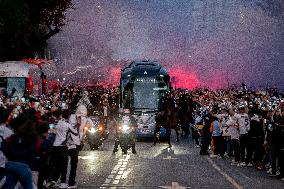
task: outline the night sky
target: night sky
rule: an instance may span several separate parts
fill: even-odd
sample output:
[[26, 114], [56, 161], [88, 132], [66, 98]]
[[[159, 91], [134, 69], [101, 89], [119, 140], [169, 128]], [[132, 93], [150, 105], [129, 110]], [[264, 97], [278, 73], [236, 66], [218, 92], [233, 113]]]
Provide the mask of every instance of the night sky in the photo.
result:
[[[58, 59], [57, 64], [68, 72], [73, 72], [76, 66], [92, 66], [87, 69], [95, 76], [99, 76], [108, 83], [118, 82], [121, 62], [126, 61], [146, 59], [157, 60], [168, 68], [172, 76], [176, 77], [178, 87], [186, 87], [190, 88], [202, 85], [214, 88], [226, 87], [233, 84], [239, 84], [243, 81], [250, 86], [256, 87], [277, 86], [284, 89], [283, 75], [284, 71], [284, 0], [278, 0], [75, 0], [75, 10], [70, 10], [67, 14], [68, 22], [63, 31], [52, 38], [49, 42], [49, 47], [54, 57]], [[77, 73], [77, 79], [81, 75]]]

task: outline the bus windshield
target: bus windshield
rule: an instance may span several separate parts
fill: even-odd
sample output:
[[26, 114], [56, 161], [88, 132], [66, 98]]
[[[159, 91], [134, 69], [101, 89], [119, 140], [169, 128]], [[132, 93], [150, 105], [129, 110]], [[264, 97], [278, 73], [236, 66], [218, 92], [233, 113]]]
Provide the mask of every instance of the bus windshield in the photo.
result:
[[153, 110], [157, 110], [158, 108], [161, 97], [165, 92], [167, 88], [166, 84], [158, 81], [154, 78], [138, 78], [134, 81], [133, 90], [133, 107], [135, 110], [144, 109]]

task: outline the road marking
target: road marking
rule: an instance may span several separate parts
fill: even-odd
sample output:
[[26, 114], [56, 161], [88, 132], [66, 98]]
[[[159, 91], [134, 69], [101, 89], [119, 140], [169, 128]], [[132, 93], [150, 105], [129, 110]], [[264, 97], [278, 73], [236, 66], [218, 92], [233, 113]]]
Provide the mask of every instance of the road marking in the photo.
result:
[[174, 160], [179, 158], [173, 158], [170, 156], [165, 157], [167, 158], [163, 158], [163, 160]]
[[178, 182], [172, 182], [172, 185], [170, 186], [159, 186], [160, 188], [169, 189], [189, 189], [192, 187], [188, 187], [180, 186]]
[[121, 167], [121, 165], [117, 165], [112, 169], [116, 171]]
[[109, 174], [108, 179], [113, 179], [114, 177], [114, 175], [110, 175]]
[[108, 188], [106, 187], [116, 188], [115, 186], [111, 186], [111, 184], [117, 186], [122, 178], [125, 179], [129, 172], [125, 171], [126, 166], [127, 166], [130, 155], [124, 155], [123, 158], [118, 160], [118, 164], [114, 166], [113, 170], [111, 171], [110, 175], [108, 175], [105, 181], [101, 186], [100, 188]]
[[232, 184], [236, 189], [242, 189], [244, 188], [240, 185], [231, 177], [223, 171], [222, 171], [220, 167], [215, 164], [209, 157], [205, 158], [207, 159], [210, 164], [211, 164], [213, 168], [217, 170], [220, 174], [224, 176], [226, 180]]
[[119, 182], [119, 180], [114, 180], [113, 183], [115, 185], [117, 185]]
[[117, 175], [115, 179], [116, 180], [121, 180], [119, 179], [123, 176], [121, 175]]
[[109, 184], [111, 182], [112, 178], [108, 178], [105, 180], [105, 184]]
[[124, 172], [121, 178], [124, 179], [126, 179], [129, 173], [131, 172], [132, 168], [129, 168], [128, 170]]

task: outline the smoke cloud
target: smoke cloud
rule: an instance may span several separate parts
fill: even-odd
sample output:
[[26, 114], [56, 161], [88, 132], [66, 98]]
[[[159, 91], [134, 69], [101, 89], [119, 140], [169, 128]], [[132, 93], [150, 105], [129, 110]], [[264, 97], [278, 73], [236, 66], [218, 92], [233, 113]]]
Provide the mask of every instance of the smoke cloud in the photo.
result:
[[[77, 0], [74, 4], [76, 9], [68, 12], [69, 23], [64, 27], [63, 31], [49, 41], [49, 46], [54, 57], [58, 58], [58, 67], [63, 70], [72, 71], [73, 66], [84, 65], [92, 65], [92, 69], [88, 69], [90, 75], [107, 83], [119, 83], [119, 70], [127, 61], [144, 59], [157, 60], [162, 64], [167, 66], [172, 76], [176, 78], [176, 86], [190, 88], [201, 86], [208, 86], [214, 88], [226, 87], [235, 84], [239, 84], [244, 81], [250, 86], [255, 87], [277, 86], [283, 89], [282, 74], [284, 70], [284, 26], [283, 1], [279, 0], [266, 1], [262, 0], [239, 1], [235, 0], [205, 0], [201, 1], [197, 0], [110, 0], [106, 1], [100, 0], [85, 0], [81, 1]], [[81, 75], [77, 75], [78, 80]]]

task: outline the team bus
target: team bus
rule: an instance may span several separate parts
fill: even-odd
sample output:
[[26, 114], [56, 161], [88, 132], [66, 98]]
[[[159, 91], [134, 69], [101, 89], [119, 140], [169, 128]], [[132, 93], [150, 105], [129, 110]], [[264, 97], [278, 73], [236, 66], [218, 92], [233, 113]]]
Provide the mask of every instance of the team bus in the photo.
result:
[[[131, 109], [134, 118], [136, 119], [138, 127], [136, 133], [137, 137], [141, 138], [148, 137], [154, 137], [155, 121], [155, 117], [160, 105], [162, 96], [170, 90], [170, 76], [166, 68], [155, 61], [133, 61], [130, 65], [121, 70], [120, 89], [120, 108], [124, 108]], [[161, 128], [160, 133], [160, 137], [164, 137], [166, 132], [164, 128]]]
[[2, 92], [2, 90], [4, 90], [9, 94], [11, 94], [14, 89], [14, 96], [17, 97], [28, 97], [29, 95], [33, 95], [37, 96], [41, 95], [43, 90], [42, 89], [43, 83], [46, 87], [46, 80], [45, 75], [43, 79], [42, 76], [42, 72], [46, 73], [48, 67], [48, 70], [50, 66], [47, 65], [41, 66], [35, 64], [29, 63], [22, 61], [8, 61], [4, 62], [0, 62], [0, 95]]

